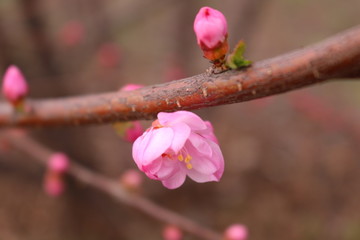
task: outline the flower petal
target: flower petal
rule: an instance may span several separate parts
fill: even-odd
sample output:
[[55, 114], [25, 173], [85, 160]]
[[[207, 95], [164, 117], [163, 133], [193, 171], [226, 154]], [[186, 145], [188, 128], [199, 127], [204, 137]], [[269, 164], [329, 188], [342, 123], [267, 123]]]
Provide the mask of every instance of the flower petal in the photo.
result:
[[205, 157], [203, 158], [196, 156], [194, 156], [191, 161], [192, 167], [192, 169], [188, 171], [189, 173], [193, 169], [201, 173], [206, 174], [212, 174], [218, 171], [218, 167], [211, 161], [211, 159]]
[[159, 158], [151, 162], [150, 164], [146, 165], [142, 165], [140, 168], [141, 171], [145, 172], [147, 176], [148, 176], [152, 179], [158, 179], [157, 175], [155, 174], [158, 172], [162, 165], [162, 159], [160, 156]]
[[217, 165], [212, 161], [211, 157], [207, 156], [204, 155], [191, 145], [192, 144], [186, 143], [185, 147], [189, 154], [192, 158], [190, 162], [191, 166], [192, 164], [192, 169], [191, 169], [186, 172], [189, 172], [195, 170], [201, 173], [206, 174], [211, 174], [215, 173], [218, 169]]
[[174, 151], [175, 154], [179, 154], [177, 153], [183, 148], [185, 143], [189, 137], [191, 132], [191, 130], [189, 126], [187, 124], [183, 123], [178, 123], [170, 127], [172, 129], [174, 134], [171, 146], [170, 148]]
[[227, 34], [227, 22], [225, 16], [219, 11], [215, 9], [208, 7], [202, 7], [196, 16], [194, 23], [194, 29], [197, 39], [198, 43], [203, 42], [208, 48], [212, 48], [216, 46], [219, 42], [223, 42]]
[[157, 171], [156, 175], [158, 179], [159, 180], [163, 180], [168, 178], [175, 172], [179, 170], [179, 161], [167, 158], [165, 159], [163, 159], [162, 162], [161, 168]]
[[196, 150], [198, 153], [202, 155], [207, 157], [211, 157], [212, 155], [212, 150], [209, 144], [208, 145], [208, 140], [198, 134], [194, 133], [191, 133], [189, 140], [192, 145]]
[[162, 181], [162, 183], [166, 188], [170, 189], [174, 189], [179, 187], [184, 183], [186, 176], [186, 172], [179, 169], [179, 171], [175, 172], [174, 175]]
[[182, 122], [186, 124], [193, 130], [202, 130], [207, 128], [206, 124], [205, 123], [200, 117], [193, 113], [188, 111], [179, 111], [170, 113], [162, 112], [158, 113], [158, 119], [160, 124], [165, 126], [170, 125], [168, 126], [172, 126], [180, 122]]
[[199, 183], [207, 182], [212, 181], [219, 181], [219, 179], [212, 174], [204, 174], [199, 172], [195, 170], [190, 170], [192, 171], [188, 171], [187, 174], [191, 179]]
[[136, 139], [134, 143], [133, 142], [132, 154], [133, 158], [139, 169], [143, 168], [142, 167], [142, 162], [140, 158], [140, 151], [142, 151], [141, 146], [146, 145], [148, 144], [146, 142], [151, 138], [148, 138], [144, 139], [147, 133], [146, 131], [143, 135]]
[[212, 158], [211, 157], [212, 162], [214, 162], [217, 167], [217, 171], [214, 174], [214, 175], [219, 181], [224, 171], [224, 159], [220, 148], [219, 145], [211, 141], [208, 141], [208, 142], [212, 149], [213, 153]]
[[171, 146], [171, 142], [174, 134], [172, 128], [162, 127], [164, 128], [152, 129], [149, 131], [144, 133], [141, 137], [134, 142], [133, 149], [133, 155], [134, 159], [138, 165], [148, 165], [154, 160], [161, 156]]
[[213, 127], [211, 123], [212, 122], [206, 121], [205, 122], [206, 126], [207, 124], [207, 129], [199, 131], [196, 132], [205, 138], [211, 140], [217, 144], [219, 144], [217, 137], [215, 136]]

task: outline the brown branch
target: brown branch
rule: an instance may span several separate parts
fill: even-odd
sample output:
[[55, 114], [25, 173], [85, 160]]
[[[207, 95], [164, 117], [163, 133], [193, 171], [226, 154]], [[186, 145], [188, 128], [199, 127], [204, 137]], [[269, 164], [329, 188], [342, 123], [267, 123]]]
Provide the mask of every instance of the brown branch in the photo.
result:
[[[162, 207], [139, 195], [130, 193], [120, 185], [119, 181], [113, 180], [87, 169], [78, 164], [72, 159], [68, 173], [70, 175], [79, 181], [96, 189], [107, 194], [117, 201], [140, 210], [141, 211], [158, 220], [166, 223], [175, 225], [182, 229], [203, 239], [214, 240], [218, 240], [222, 239], [221, 234], [207, 228], [177, 213]], [[24, 132], [16, 131], [4, 131], [0, 136], [7, 140], [15, 148], [29, 155], [42, 164], [46, 165], [50, 155], [54, 153], [54, 152], [28, 136]]]
[[270, 59], [254, 63], [252, 67], [238, 71], [229, 71], [219, 74], [203, 74], [167, 83], [147, 87], [131, 92], [119, 92], [68, 98], [43, 100], [28, 100], [29, 112], [25, 114], [14, 114], [12, 109], [7, 103], [0, 104], [0, 126], [43, 126], [89, 124], [98, 123], [107, 123], [139, 119], [152, 119], [159, 111], [173, 111], [183, 109], [189, 110], [232, 103], [241, 102], [285, 92], [302, 87], [337, 78], [349, 78], [360, 77], [360, 25], [314, 45]]

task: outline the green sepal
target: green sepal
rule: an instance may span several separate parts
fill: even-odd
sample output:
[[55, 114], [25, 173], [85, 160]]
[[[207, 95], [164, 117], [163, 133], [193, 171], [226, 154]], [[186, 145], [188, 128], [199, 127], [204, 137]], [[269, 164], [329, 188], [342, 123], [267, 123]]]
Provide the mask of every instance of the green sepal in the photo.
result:
[[242, 40], [238, 42], [233, 51], [227, 58], [226, 61], [226, 66], [227, 66], [232, 69], [237, 69], [246, 67], [250, 66], [252, 62], [244, 58], [243, 54], [245, 50], [245, 42]]
[[16, 113], [21, 114], [26, 113], [26, 109], [27, 111], [24, 99], [20, 99], [17, 101], [12, 103], [14, 110]]

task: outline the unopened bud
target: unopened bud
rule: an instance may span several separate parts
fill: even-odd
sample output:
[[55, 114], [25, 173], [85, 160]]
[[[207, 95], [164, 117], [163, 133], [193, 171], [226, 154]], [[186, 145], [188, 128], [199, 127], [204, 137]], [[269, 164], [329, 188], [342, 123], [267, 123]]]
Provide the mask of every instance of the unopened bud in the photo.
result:
[[56, 172], [61, 174], [67, 171], [69, 167], [69, 158], [63, 153], [55, 153], [51, 155], [48, 161], [48, 167], [49, 171], [51, 171]]
[[49, 171], [45, 176], [44, 183], [44, 185], [43, 185], [45, 193], [49, 195], [50, 196], [55, 197], [59, 196], [64, 192], [65, 188], [65, 187], [61, 174], [54, 172]]
[[134, 169], [128, 169], [121, 177], [121, 182], [125, 188], [129, 189], [130, 190], [138, 190], [141, 186], [143, 182], [143, 178], [139, 171]]
[[144, 85], [138, 84], [127, 84], [123, 86], [119, 91], [130, 91], [138, 89], [144, 87]]
[[74, 21], [70, 21], [63, 25], [63, 26], [60, 31], [60, 35], [59, 37], [62, 44], [68, 47], [73, 47], [79, 44], [83, 41], [85, 34], [85, 32], [84, 25], [80, 22], [76, 20], [72, 20]]
[[101, 45], [99, 49], [98, 48], [97, 56], [99, 64], [104, 67], [109, 68], [113, 68], [117, 66], [120, 62], [121, 54], [120, 56], [120, 51], [117, 45], [113, 43], [106, 43], [102, 45]]
[[9, 66], [4, 75], [3, 79], [2, 88], [2, 92], [6, 99], [10, 102], [15, 106], [16, 106], [22, 103], [23, 99], [25, 98], [28, 93], [28, 85], [23, 75], [19, 69], [19, 68], [13, 65], [12, 65], [10, 66]]
[[227, 22], [225, 16], [219, 11], [215, 9], [208, 7], [201, 8], [196, 17], [194, 23], [194, 30], [197, 38], [197, 42], [200, 47], [204, 53], [204, 57], [208, 59], [213, 62], [222, 61], [228, 51], [227, 34]]
[[246, 240], [248, 236], [248, 232], [247, 227], [241, 224], [234, 224], [230, 226], [226, 229], [224, 236], [225, 234], [225, 240]]
[[166, 240], [179, 240], [183, 239], [183, 235], [181, 230], [177, 227], [172, 225], [167, 225], [163, 230], [163, 239]]

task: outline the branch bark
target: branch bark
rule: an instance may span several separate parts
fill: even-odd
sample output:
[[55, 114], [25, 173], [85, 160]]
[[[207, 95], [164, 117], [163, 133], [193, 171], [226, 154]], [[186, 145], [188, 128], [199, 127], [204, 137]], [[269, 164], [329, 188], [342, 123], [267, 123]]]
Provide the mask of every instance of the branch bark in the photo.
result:
[[[96, 189], [110, 196], [117, 201], [121, 203], [135, 208], [158, 220], [166, 223], [175, 225], [187, 232], [191, 233], [202, 239], [213, 240], [218, 240], [222, 239], [221, 234], [206, 227], [188, 218], [177, 213], [162, 207], [140, 195], [130, 193], [120, 185], [119, 181], [110, 179], [100, 174], [93, 172], [78, 164], [72, 159], [69, 170], [66, 172], [80, 182]], [[3, 131], [0, 135], [14, 147], [32, 157], [40, 163], [46, 166], [49, 158], [54, 152], [40, 143], [28, 136], [24, 132], [18, 131]]]
[[130, 92], [118, 92], [67, 98], [40, 100], [27, 99], [27, 105], [29, 110], [24, 114], [14, 113], [12, 107], [5, 103], [0, 103], [0, 126], [49, 126], [91, 124], [154, 118], [158, 112], [163, 111], [190, 110], [245, 101], [281, 93], [306, 86], [338, 78], [360, 78], [360, 25], [317, 44], [270, 59], [257, 62], [245, 70], [229, 71], [219, 74], [203, 74], [167, 83], [150, 86]]

